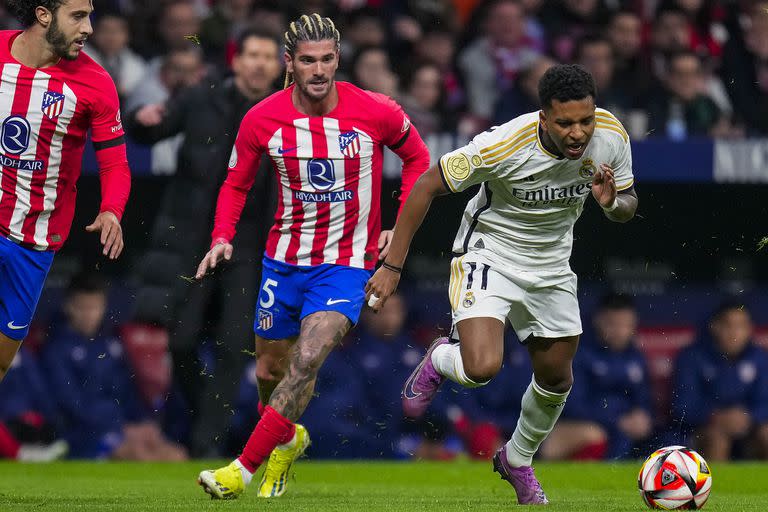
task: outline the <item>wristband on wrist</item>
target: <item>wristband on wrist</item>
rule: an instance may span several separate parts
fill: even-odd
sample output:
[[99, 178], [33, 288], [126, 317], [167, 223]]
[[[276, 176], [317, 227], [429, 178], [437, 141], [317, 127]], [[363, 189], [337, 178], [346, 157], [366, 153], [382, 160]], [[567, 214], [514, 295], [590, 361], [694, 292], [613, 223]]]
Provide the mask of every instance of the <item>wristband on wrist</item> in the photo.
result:
[[601, 205], [601, 208], [607, 213], [611, 212], [618, 208], [619, 204], [618, 197], [616, 197], [611, 205], [607, 207], [605, 207]]
[[391, 271], [399, 274], [402, 272], [402, 268], [384, 262], [382, 265], [385, 268]]

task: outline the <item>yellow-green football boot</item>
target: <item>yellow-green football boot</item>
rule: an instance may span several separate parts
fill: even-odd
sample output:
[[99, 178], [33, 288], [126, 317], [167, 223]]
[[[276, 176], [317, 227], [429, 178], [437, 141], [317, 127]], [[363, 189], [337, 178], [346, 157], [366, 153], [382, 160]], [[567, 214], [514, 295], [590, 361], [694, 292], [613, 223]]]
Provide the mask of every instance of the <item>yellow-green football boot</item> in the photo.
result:
[[289, 471], [292, 465], [305, 451], [311, 442], [308, 432], [304, 426], [296, 423], [295, 445], [290, 448], [275, 448], [271, 454], [258, 488], [258, 496], [264, 498], [278, 497], [282, 495], [286, 492]]
[[236, 499], [245, 489], [242, 474], [238, 466], [233, 462], [227, 466], [214, 470], [205, 470], [200, 473], [198, 479], [198, 484], [202, 486], [206, 493], [210, 494], [212, 499], [224, 499], [222, 500]]

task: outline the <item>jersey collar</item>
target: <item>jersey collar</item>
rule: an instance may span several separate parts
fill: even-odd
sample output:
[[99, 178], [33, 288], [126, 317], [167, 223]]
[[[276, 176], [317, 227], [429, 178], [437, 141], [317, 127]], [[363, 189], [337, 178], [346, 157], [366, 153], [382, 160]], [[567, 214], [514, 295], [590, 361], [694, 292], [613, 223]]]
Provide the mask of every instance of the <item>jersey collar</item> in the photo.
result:
[[541, 140], [541, 136], [540, 136], [542, 128], [541, 127], [541, 121], [539, 120], [537, 124], [536, 136], [537, 138], [537, 146], [542, 152], [548, 156], [553, 159], [561, 160], [565, 157], [560, 157], [547, 150]]

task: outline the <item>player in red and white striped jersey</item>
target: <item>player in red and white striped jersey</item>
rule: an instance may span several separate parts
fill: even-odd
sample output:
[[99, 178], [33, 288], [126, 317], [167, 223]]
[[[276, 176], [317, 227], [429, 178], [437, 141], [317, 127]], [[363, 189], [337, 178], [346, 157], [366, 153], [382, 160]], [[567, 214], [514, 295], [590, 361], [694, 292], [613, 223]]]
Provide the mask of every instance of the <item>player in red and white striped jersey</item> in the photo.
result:
[[392, 231], [380, 231], [381, 216], [380, 205], [383, 147], [390, 147], [403, 161], [401, 198], [404, 202], [414, 184], [429, 165], [428, 149], [398, 104], [388, 97], [333, 80], [339, 61], [339, 34], [330, 19], [314, 14], [294, 21], [286, 34], [287, 84], [293, 77], [296, 83], [255, 105], [244, 118], [229, 162], [230, 171], [219, 196], [211, 249], [198, 267], [198, 280], [223, 259], [230, 259], [236, 224], [262, 155], [268, 155], [278, 176], [281, 193], [274, 224], [268, 238], [255, 324], [261, 418], [240, 457], [227, 467], [201, 473], [199, 481], [213, 497], [230, 498], [240, 494], [262, 461], [270, 458], [259, 488], [259, 496], [268, 497], [284, 494], [289, 467], [310, 442], [305, 428], [295, 424], [310, 400], [318, 370], [328, 354], [356, 322], [363, 304], [365, 284], [378, 260], [386, 256]]
[[87, 132], [91, 131], [99, 165], [102, 190], [100, 213], [86, 230], [100, 233], [104, 256], [116, 259], [124, 248], [120, 220], [130, 191], [130, 180], [116, 89], [109, 75], [82, 51], [84, 42], [92, 32], [89, 17], [94, 8], [89, 0], [9, 0], [8, 4], [26, 29], [22, 31], [0, 31], [0, 380], [16, 352], [20, 341], [25, 337], [55, 251], [60, 248], [68, 236], [74, 214], [76, 191]]

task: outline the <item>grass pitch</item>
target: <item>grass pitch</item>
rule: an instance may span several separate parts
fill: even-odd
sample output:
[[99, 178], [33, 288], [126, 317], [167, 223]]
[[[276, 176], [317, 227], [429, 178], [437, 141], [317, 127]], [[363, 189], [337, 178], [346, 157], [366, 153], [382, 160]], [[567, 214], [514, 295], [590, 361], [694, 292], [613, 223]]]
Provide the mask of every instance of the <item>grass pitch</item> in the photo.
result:
[[[13, 463], [0, 463], [0, 511], [188, 511], [288, 511], [388, 511], [514, 511], [516, 503], [511, 487], [491, 471], [491, 463], [462, 462], [446, 463], [414, 462], [320, 462], [300, 461], [295, 467], [295, 475], [285, 496], [272, 500], [257, 499], [254, 484], [240, 499], [233, 501], [211, 501], [196, 483], [196, 476], [201, 469], [221, 466], [223, 462], [198, 462], [179, 464], [96, 463], [65, 462], [47, 465], [28, 465]], [[635, 487], [639, 463], [605, 464], [536, 464], [538, 476], [551, 502], [546, 511], [641, 511], [645, 509]], [[768, 510], [768, 464], [713, 464], [713, 492], [704, 510], [736, 512]]]

